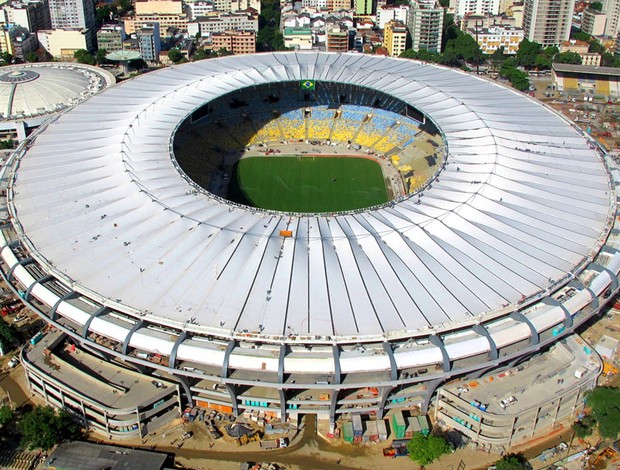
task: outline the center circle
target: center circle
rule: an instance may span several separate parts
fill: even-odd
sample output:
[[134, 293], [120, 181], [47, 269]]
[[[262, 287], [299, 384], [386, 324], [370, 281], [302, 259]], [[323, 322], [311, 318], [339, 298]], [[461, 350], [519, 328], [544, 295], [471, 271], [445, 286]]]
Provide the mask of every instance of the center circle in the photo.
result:
[[186, 177], [209, 193], [234, 203], [265, 210], [307, 214], [344, 212], [383, 206], [418, 193], [435, 179], [445, 160], [445, 147], [442, 134], [430, 119], [416, 108], [392, 96], [357, 85], [309, 80], [265, 84], [237, 90], [204, 104], [195, 110], [180, 124], [173, 138], [173, 157]]

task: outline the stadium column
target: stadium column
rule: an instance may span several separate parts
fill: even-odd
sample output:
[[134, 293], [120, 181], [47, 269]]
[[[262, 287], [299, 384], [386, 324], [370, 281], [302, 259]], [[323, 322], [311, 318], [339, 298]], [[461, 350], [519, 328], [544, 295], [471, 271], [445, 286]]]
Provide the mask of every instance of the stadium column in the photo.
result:
[[378, 409], [377, 416], [379, 419], [383, 419], [385, 411], [385, 406], [387, 399], [390, 394], [394, 389], [394, 387], [389, 387], [380, 387], [380, 390], [378, 402]]
[[238, 403], [237, 396], [237, 386], [233, 384], [225, 384], [225, 386], [229, 394], [233, 411], [234, 416], [238, 417], [239, 415]]
[[426, 389], [426, 394], [422, 403], [421, 408], [422, 413], [427, 413], [431, 399], [435, 392], [438, 387], [444, 382], [444, 378], [439, 378], [426, 383], [427, 388]]
[[225, 353], [224, 358], [222, 363], [221, 376], [223, 378], [227, 378], [228, 376], [228, 371], [230, 356], [233, 350], [236, 346], [236, 340], [232, 339], [231, 339], [228, 344]]
[[[600, 303], [598, 298], [596, 294], [580, 280], [576, 277], [570, 284], [578, 289], [583, 290], [587, 290], [589, 293], [592, 300], [591, 302], [591, 306], [593, 310], [595, 310], [599, 307]], [[588, 266], [591, 267], [591, 264]]]
[[513, 312], [510, 316], [513, 320], [524, 323], [527, 325], [530, 330], [530, 345], [538, 345], [540, 340], [538, 332], [534, 326], [529, 320], [528, 318], [524, 316], [521, 312]]
[[[610, 276], [611, 280], [611, 284], [610, 289], [612, 293], [618, 290], [619, 285], [617, 276], [608, 268], [597, 263], [592, 263], [588, 266], [595, 271], [600, 273], [605, 272]], [[609, 251], [604, 246], [602, 251], [608, 251], [611, 256], [612, 255], [618, 254], [618, 250]], [[609, 298], [612, 296], [610, 292], [610, 294], [604, 298]]]
[[284, 383], [284, 362], [286, 355], [287, 349], [287, 345], [285, 344], [281, 344], [280, 347], [279, 351], [278, 366], [278, 380], [280, 384]]
[[487, 328], [482, 324], [477, 324], [472, 327], [474, 332], [486, 338], [489, 344], [490, 349], [489, 352], [489, 360], [493, 361], [494, 360], [498, 359], [498, 352], [497, 347], [495, 342], [491, 336]]
[[281, 420], [282, 422], [286, 422], [287, 418], [287, 407], [286, 396], [286, 392], [284, 389], [280, 388], [278, 391], [280, 400], [281, 416]]
[[341, 377], [340, 354], [340, 350], [338, 345], [333, 343], [332, 348], [334, 363], [334, 367], [335, 377], [334, 381], [336, 385], [341, 383]]
[[450, 359], [444, 344], [441, 338], [437, 334], [433, 334], [428, 337], [430, 343], [439, 348], [441, 352], [443, 360], [443, 371], [448, 373], [451, 369]]

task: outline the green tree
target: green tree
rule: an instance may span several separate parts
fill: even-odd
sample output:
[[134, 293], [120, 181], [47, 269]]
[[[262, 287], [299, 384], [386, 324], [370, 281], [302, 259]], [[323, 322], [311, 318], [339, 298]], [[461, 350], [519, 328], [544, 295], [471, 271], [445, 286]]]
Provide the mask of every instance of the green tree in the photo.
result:
[[620, 67], [620, 58], [613, 54], [608, 52], [604, 52], [601, 56], [601, 64], [602, 66], [611, 67], [616, 67], [616, 68]]
[[[0, 341], [4, 346], [6, 351], [14, 348], [18, 345], [20, 340], [20, 336], [16, 328], [12, 325], [4, 321], [4, 319], [0, 319]], [[1, 141], [7, 143], [5, 149], [13, 149], [13, 143], [12, 139], [7, 141]], [[0, 148], [4, 147], [0, 141]]]
[[587, 415], [582, 419], [573, 423], [572, 428], [574, 432], [576, 437], [583, 439], [591, 435], [596, 424], [596, 421], [594, 417], [590, 415]]
[[0, 55], [0, 59], [2, 63], [4, 65], [12, 63], [13, 59], [13, 56], [7, 52], [1, 52]]
[[182, 53], [177, 49], [171, 49], [168, 53], [168, 57], [173, 63], [177, 64], [183, 61], [184, 57]]
[[615, 439], [620, 431], [620, 389], [613, 387], [597, 387], [587, 395], [587, 403], [592, 409], [593, 414], [598, 424], [598, 430], [601, 437]]
[[554, 61], [556, 63], [581, 65], [582, 61], [581, 56], [576, 52], [567, 51], [567, 52], [560, 53], [555, 56]]
[[14, 416], [14, 412], [13, 411], [10, 407], [5, 405], [0, 407], [0, 426], [4, 426], [10, 422], [11, 422]]
[[99, 65], [106, 63], [107, 63], [106, 54], [107, 56], [107, 51], [104, 49], [100, 49], [96, 51], [95, 57], [96, 63]]
[[134, 59], [129, 61], [128, 63], [128, 67], [132, 69], [139, 70], [145, 69], [147, 66], [146, 62], [143, 59], [139, 58], [138, 59]]
[[603, 4], [600, 2], [592, 2], [591, 4], [590, 2], [589, 8], [594, 10], [601, 11], [602, 11], [603, 7]]
[[511, 58], [506, 60], [501, 64], [500, 71], [500, 76], [509, 80], [512, 86], [518, 90], [523, 91], [527, 90], [530, 84], [529, 79], [527, 73], [521, 71], [516, 68], [516, 58]]
[[32, 450], [38, 448], [47, 450], [66, 439], [74, 439], [80, 436], [80, 427], [66, 410], [55, 411], [51, 406], [44, 406], [34, 408], [23, 416], [19, 422], [18, 427], [22, 435], [22, 444]]
[[519, 453], [518, 454], [510, 453], [503, 456], [500, 460], [495, 463], [496, 470], [531, 470], [532, 467], [527, 460], [523, 454]]
[[590, 35], [578, 29], [572, 29], [571, 31], [570, 38], [583, 41], [588, 42], [592, 39]]
[[38, 55], [34, 52], [30, 52], [26, 54], [24, 58], [25, 58], [26, 62], [30, 63], [34, 63], [39, 61], [39, 59]]
[[79, 63], [91, 65], [95, 65], [96, 61], [94, 57], [86, 50], [82, 49], [81, 49], [74, 51], [74, 57]]
[[453, 450], [451, 444], [443, 437], [431, 434], [427, 436], [421, 433], [415, 433], [413, 437], [407, 445], [409, 456], [413, 461], [422, 466], [427, 465], [441, 457], [443, 455], [449, 453]]
[[200, 49], [196, 49], [191, 58], [192, 58], [193, 61], [196, 61], [205, 59], [209, 57], [209, 53], [203, 48], [198, 48]]
[[504, 54], [505, 50], [503, 46], [501, 46], [492, 53], [490, 57], [491, 62], [495, 65], [498, 65], [502, 63], [505, 59], [506, 58]]
[[534, 67], [537, 56], [542, 52], [542, 46], [535, 42], [530, 41], [527, 39], [523, 39], [519, 46], [516, 56], [516, 60], [517, 64], [527, 68], [531, 68]]
[[602, 54], [606, 52], [606, 48], [597, 40], [593, 38], [589, 41], [589, 52]]

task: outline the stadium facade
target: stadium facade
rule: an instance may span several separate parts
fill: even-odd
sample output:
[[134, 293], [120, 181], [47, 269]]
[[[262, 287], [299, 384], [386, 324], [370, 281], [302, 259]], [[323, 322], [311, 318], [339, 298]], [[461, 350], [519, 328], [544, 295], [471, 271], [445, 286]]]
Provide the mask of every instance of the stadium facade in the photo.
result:
[[[340, 414], [354, 412], [383, 414], [393, 408], [418, 406], [425, 411], [437, 387], [455, 377], [477, 377], [494, 368], [513, 365], [546, 348], [597, 314], [617, 291], [620, 266], [615, 163], [572, 123], [519, 92], [459, 71], [411, 61], [352, 54], [280, 53], [217, 59], [164, 69], [118, 85], [65, 113], [25, 142], [2, 169], [2, 184], [7, 191], [0, 255], [2, 275], [43, 319], [100, 356], [179, 383], [186, 402], [239, 413], [256, 409], [281, 417], [310, 413], [333, 420]], [[309, 80], [376, 90], [420, 111], [440, 132], [448, 155], [442, 168], [422, 190], [373, 209], [329, 214], [280, 213], [238, 205], [205, 191], [178, 168], [173, 153], [174, 134], [186, 119], [212, 101], [241, 89]]]

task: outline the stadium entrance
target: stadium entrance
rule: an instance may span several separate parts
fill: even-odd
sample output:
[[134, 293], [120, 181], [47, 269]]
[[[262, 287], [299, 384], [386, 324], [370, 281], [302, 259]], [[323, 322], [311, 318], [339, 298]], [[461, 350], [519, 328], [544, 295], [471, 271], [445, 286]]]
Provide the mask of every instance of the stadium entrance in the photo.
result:
[[179, 128], [174, 138], [174, 157], [185, 176], [210, 193], [236, 203], [260, 209], [299, 213], [333, 213], [377, 207], [415, 194], [431, 182], [445, 161], [443, 140], [437, 128], [417, 109], [397, 99], [363, 87], [335, 83], [306, 80], [301, 82], [286, 82], [244, 89], [209, 102], [194, 111]]

